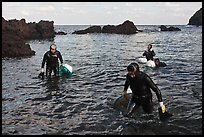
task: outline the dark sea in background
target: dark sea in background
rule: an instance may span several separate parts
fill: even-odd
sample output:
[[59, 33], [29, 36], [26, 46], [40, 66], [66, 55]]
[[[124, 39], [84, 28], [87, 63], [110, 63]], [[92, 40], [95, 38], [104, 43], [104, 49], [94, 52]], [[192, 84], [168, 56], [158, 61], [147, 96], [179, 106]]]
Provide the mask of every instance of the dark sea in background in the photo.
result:
[[[69, 33], [66, 35], [57, 35], [53, 41], [45, 40], [37, 40], [29, 41], [32, 50], [36, 51], [36, 55], [28, 58], [2, 58], [2, 134], [16, 134], [14, 135], [39, 134], [87, 135], [132, 135], [202, 135], [202, 27], [183, 25], [173, 27], [179, 27], [182, 31], [168, 32], [160, 32], [158, 25], [136, 25], [137, 28], [144, 31], [131, 35], [107, 34], [88, 34], [82, 35], [70, 34], [76, 30], [85, 29], [90, 25], [55, 25], [55, 31], [63, 31]], [[153, 43], [153, 48], [158, 58], [167, 64], [165, 68], [154, 69], [145, 67], [144, 64], [140, 64], [140, 69], [148, 74], [158, 86], [162, 93], [164, 104], [169, 112], [174, 114], [167, 122], [160, 122], [157, 108], [159, 104], [153, 91], [154, 110], [152, 114], [146, 114], [141, 111], [139, 115], [129, 118], [125, 117], [119, 112], [112, 108], [114, 98], [122, 94], [126, 71], [126, 66], [130, 63], [136, 61], [146, 49], [148, 43]], [[53, 42], [56, 44], [63, 57], [65, 63], [70, 64], [73, 68], [73, 76], [69, 78], [62, 77], [57, 79], [46, 79], [42, 80], [37, 77], [39, 73], [43, 56]]]

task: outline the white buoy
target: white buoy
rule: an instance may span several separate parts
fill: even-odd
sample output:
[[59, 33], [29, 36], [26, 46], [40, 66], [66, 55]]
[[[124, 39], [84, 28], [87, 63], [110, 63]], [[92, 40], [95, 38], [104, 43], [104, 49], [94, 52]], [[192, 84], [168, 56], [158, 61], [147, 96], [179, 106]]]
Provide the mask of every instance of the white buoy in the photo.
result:
[[65, 67], [72, 73], [72, 66], [71, 66], [67, 64], [62, 65]]
[[145, 58], [138, 58], [138, 63], [146, 63], [147, 61], [147, 59]]
[[155, 67], [156, 66], [154, 61], [150, 60], [146, 62], [146, 66], [151, 67]]

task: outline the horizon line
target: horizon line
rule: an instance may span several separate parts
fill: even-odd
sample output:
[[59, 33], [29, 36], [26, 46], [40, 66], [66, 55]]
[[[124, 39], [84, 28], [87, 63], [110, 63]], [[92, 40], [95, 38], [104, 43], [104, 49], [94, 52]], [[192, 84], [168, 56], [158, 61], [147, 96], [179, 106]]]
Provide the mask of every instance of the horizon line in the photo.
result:
[[[118, 24], [53, 24], [56, 25], [87, 25], [91, 26], [98, 25], [120, 25]], [[187, 24], [134, 24], [135, 26], [138, 25], [189, 25]]]

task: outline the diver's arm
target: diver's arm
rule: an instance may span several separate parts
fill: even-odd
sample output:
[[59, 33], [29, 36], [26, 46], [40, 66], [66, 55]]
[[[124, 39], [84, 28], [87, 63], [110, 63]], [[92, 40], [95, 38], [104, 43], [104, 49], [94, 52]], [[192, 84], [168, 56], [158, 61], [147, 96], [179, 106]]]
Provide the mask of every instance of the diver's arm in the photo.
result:
[[145, 80], [153, 91], [156, 93], [157, 98], [159, 102], [162, 102], [162, 97], [161, 93], [159, 89], [156, 85], [148, 75], [146, 75], [145, 78]]
[[159, 89], [156, 85], [156, 83], [155, 85], [151, 78], [147, 75], [146, 76], [146, 80], [151, 89], [155, 92], [159, 103], [160, 108], [161, 106], [162, 112], [163, 114], [166, 110], [166, 108], [164, 104], [163, 105], [162, 97], [161, 93]]
[[167, 65], [167, 64], [163, 62], [160, 62], [162, 67], [168, 66]]
[[126, 78], [126, 79], [124, 87], [124, 92], [127, 91], [127, 90], [129, 86], [129, 80], [127, 75]]
[[49, 53], [45, 53], [43, 57], [43, 59], [42, 63], [41, 68], [44, 68], [45, 63], [47, 59], [47, 54]]
[[144, 51], [143, 56], [146, 56], [146, 52], [148, 51]]
[[63, 61], [62, 56], [60, 52], [58, 52], [59, 58], [62, 65], [63, 63]]
[[154, 56], [156, 55], [153, 49], [151, 52], [153, 57]]

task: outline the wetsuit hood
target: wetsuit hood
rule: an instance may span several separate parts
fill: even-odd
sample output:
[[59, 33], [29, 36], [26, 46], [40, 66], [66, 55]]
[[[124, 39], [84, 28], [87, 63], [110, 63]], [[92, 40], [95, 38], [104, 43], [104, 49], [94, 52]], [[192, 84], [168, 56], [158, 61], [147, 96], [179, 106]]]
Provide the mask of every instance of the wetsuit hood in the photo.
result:
[[138, 63], [134, 62], [135, 63], [132, 63], [127, 66], [127, 70], [130, 71], [134, 71], [134, 68], [136, 68], [136, 72], [139, 71], [139, 67]]

